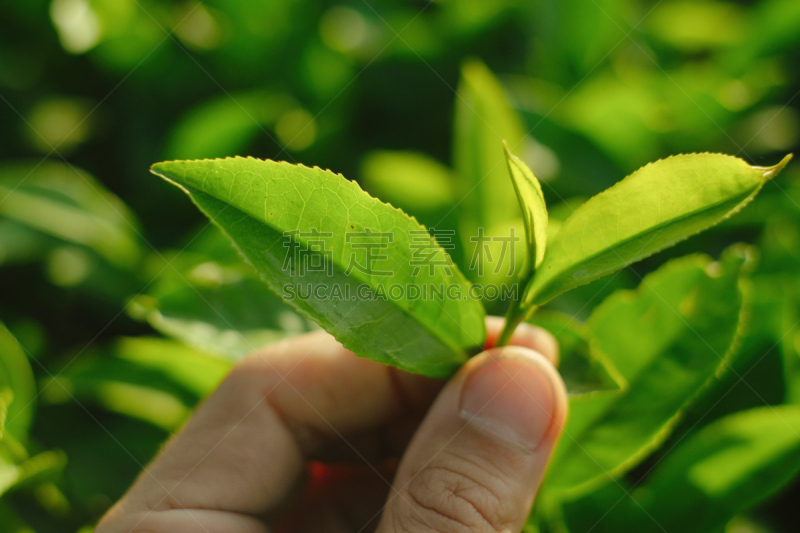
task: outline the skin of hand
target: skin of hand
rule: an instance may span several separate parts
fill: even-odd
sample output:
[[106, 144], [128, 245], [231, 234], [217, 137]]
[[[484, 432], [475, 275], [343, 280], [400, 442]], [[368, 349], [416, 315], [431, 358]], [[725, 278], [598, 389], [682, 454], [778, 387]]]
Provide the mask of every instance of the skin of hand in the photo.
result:
[[503, 326], [503, 319], [488, 317], [486, 351], [472, 358], [447, 382], [425, 378], [355, 356], [322, 330], [278, 343], [253, 354], [238, 364], [100, 523], [95, 532], [202, 533], [365, 532], [394, 533], [516, 533], [522, 529], [566, 418], [567, 394], [556, 369], [559, 348], [554, 338], [542, 329], [522, 323], [507, 347], [491, 349]]

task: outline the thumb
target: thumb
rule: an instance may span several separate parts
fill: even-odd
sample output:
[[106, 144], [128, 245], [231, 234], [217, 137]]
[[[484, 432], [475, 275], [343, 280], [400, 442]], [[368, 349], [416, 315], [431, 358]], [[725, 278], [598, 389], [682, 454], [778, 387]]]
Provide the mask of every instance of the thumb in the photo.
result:
[[525, 348], [508, 346], [487, 351], [469, 361], [443, 389], [417, 432], [400, 464], [390, 497], [377, 531], [381, 533], [398, 533], [412, 531], [449, 533], [486, 532], [519, 532], [523, 527], [566, 417], [567, 399], [565, 388], [556, 370], [541, 354]]

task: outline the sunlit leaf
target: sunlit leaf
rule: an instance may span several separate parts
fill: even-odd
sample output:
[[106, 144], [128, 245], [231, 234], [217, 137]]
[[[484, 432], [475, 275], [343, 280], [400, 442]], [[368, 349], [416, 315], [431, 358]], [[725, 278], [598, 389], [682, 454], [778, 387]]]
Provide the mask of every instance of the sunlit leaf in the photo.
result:
[[[766, 498], [788, 482], [800, 469], [800, 409], [796, 406], [769, 406], [734, 414], [717, 421], [689, 437], [670, 453], [654, 472], [636, 496], [652, 516], [669, 530], [680, 528], [687, 533], [699, 533], [709, 531], [722, 525], [736, 513]], [[679, 520], [679, 516], [692, 516], [693, 521]]]
[[694, 154], [676, 156], [647, 165], [604, 192], [584, 203], [564, 222], [526, 294], [526, 300], [534, 304], [541, 304], [570, 289], [612, 273], [703, 230], [736, 213], [752, 200], [766, 181], [775, 176], [788, 162], [791, 156], [787, 156], [776, 167], [752, 167], [741, 159], [717, 154]]
[[548, 236], [548, 213], [541, 187], [538, 180], [524, 162], [512, 153], [506, 144], [507, 164], [513, 185], [516, 192], [525, 223], [525, 227], [527, 255], [527, 270], [531, 272], [538, 268], [544, 258], [545, 254]]
[[362, 162], [361, 172], [365, 188], [380, 199], [397, 207], [415, 214], [429, 214], [444, 209], [449, 210], [455, 202], [454, 179], [450, 170], [435, 159], [419, 152], [390, 151], [376, 151], [368, 154]]
[[[269, 286], [302, 313], [313, 319], [358, 355], [431, 376], [447, 376], [484, 344], [484, 313], [480, 303], [468, 297], [469, 286], [444, 253], [419, 224], [400, 211], [367, 195], [354, 183], [326, 170], [248, 158], [236, 158], [220, 160], [180, 161], [155, 164], [151, 171], [185, 190], [200, 209], [233, 241], [244, 257], [256, 268]], [[427, 290], [429, 286], [449, 288], [465, 298], [413, 298], [409, 286]], [[414, 265], [413, 245], [418, 244], [438, 257], [439, 264]], [[367, 256], [360, 246], [365, 239], [380, 253]], [[312, 287], [316, 293], [304, 298], [304, 287]], [[320, 294], [319, 287], [330, 289], [330, 294]]]
[[575, 531], [582, 531], [601, 521], [598, 532], [631, 531], [643, 532], [678, 531], [689, 533], [716, 531], [735, 516], [770, 496], [787, 483], [800, 469], [800, 408], [793, 405], [761, 407], [735, 413], [719, 419], [690, 435], [676, 445], [655, 467], [647, 478], [627, 495], [613, 484], [567, 507], [565, 513]]

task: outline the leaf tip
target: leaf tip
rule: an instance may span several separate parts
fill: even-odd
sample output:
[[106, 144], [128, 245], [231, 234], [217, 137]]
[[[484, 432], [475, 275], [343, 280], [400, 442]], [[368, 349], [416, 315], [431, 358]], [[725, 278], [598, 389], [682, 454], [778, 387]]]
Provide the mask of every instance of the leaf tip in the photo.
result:
[[158, 176], [162, 176], [164, 173], [163, 168], [165, 164], [164, 162], [158, 162], [160, 163], [155, 163], [151, 165], [149, 169], [150, 173]]
[[793, 153], [789, 153], [777, 164], [771, 167], [755, 167], [764, 171], [762, 175], [765, 181], [767, 181], [775, 177], [786, 167], [793, 157]]
[[[518, 167], [521, 167], [522, 162], [520, 158], [512, 152], [508, 142], [504, 139], [502, 139], [506, 161], [509, 166], [509, 171], [511, 171], [510, 167], [512, 164]], [[512, 182], [516, 183], [513, 173], [511, 173]], [[519, 169], [522, 170], [522, 168]]]
[[150, 166], [150, 173], [161, 178], [167, 182], [177, 187], [187, 194], [190, 192], [184, 186], [174, 179], [172, 174], [169, 170], [169, 165], [174, 162], [167, 161], [165, 162], [159, 162]]

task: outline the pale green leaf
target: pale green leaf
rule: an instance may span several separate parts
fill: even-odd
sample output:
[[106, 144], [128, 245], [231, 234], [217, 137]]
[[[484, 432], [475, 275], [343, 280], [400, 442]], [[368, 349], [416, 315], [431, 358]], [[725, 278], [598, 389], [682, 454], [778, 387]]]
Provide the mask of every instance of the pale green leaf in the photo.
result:
[[[611, 159], [620, 167], [625, 168], [646, 163], [659, 155], [663, 149], [659, 141], [659, 136], [653, 127], [653, 118], [665, 104], [665, 94], [653, 88], [654, 82], [649, 78], [641, 78], [634, 82], [612, 69], [607, 69], [587, 78], [563, 96], [564, 101], [555, 107], [557, 120], [570, 130], [589, 140], [604, 153], [603, 160]], [[575, 146], [575, 154], [587, 152]], [[587, 23], [595, 24], [596, 17], [591, 17]], [[564, 148], [572, 151], [573, 147], [568, 145]], [[588, 183], [591, 188], [582, 190], [597, 190]], [[579, 1], [571, 1], [575, 5], [580, 5]]]
[[539, 305], [566, 291], [612, 273], [705, 229], [736, 213], [751, 201], [765, 183], [783, 169], [791, 157], [787, 156], [776, 166], [767, 168], [753, 167], [735, 157], [717, 154], [693, 154], [674, 156], [648, 165], [638, 170], [614, 186], [592, 198], [577, 209], [564, 223], [550, 247], [525, 297], [528, 303]]
[[740, 284], [740, 272], [744, 259], [742, 249], [736, 248], [726, 253], [718, 264], [705, 256], [691, 256], [671, 261], [654, 273], [644, 278], [638, 290], [618, 292], [607, 299], [593, 312], [588, 324], [593, 340], [619, 372], [625, 384], [621, 392], [599, 395], [571, 404], [570, 416], [547, 479], [549, 488], [583, 490], [618, 476], [633, 466], [665, 439], [682, 413], [718, 371], [725, 369], [738, 337], [743, 305], [743, 294]]
[[[246, 260], [261, 274], [267, 285], [298, 310], [318, 323], [358, 355], [430, 376], [446, 377], [482, 346], [485, 335], [484, 312], [479, 302], [469, 298], [469, 285], [446, 254], [417, 222], [400, 211], [369, 196], [355, 184], [327, 170], [242, 157], [219, 160], [180, 161], [155, 164], [152, 171], [184, 189], [200, 209], [232, 240]], [[415, 264], [414, 246], [421, 246], [440, 263], [432, 268]], [[287, 253], [300, 247], [305, 265], [324, 265], [320, 268], [293, 268], [287, 264]], [[358, 235], [366, 235], [382, 247], [368, 262], [365, 250], [359, 248]], [[430, 290], [450, 289], [450, 297], [415, 298], [409, 287]]]
[[403, 151], [377, 151], [367, 154], [361, 164], [361, 173], [364, 186], [367, 191], [384, 201], [401, 209], [417, 214], [433, 213], [443, 209], [449, 210], [455, 202], [454, 186], [455, 181], [450, 170], [437, 160], [422, 153]]
[[192, 411], [186, 405], [168, 393], [146, 386], [133, 385], [125, 382], [108, 381], [94, 384], [92, 392], [95, 400], [106, 410], [139, 419], [150, 423], [169, 431], [176, 431], [187, 419]]
[[544, 258], [548, 235], [548, 214], [541, 186], [533, 173], [523, 161], [512, 153], [507, 144], [505, 144], [507, 163], [512, 182], [518, 199], [525, 223], [526, 244], [527, 252], [527, 271], [532, 272], [538, 268]]
[[132, 363], [141, 368], [157, 372], [191, 393], [198, 399], [210, 394], [232, 367], [231, 363], [211, 356], [203, 352], [182, 346], [177, 343], [164, 339], [145, 337], [124, 337], [117, 340], [113, 353], [115, 357]]
[[4, 325], [0, 322], [0, 389], [10, 393], [4, 394], [4, 398], [8, 404], [5, 427], [5, 431], [20, 439], [26, 436], [34, 417], [36, 398], [36, 387], [32, 370], [24, 351], [17, 341]]
[[[518, 216], [518, 203], [514, 188], [507, 175], [506, 158], [502, 143], [504, 139], [513, 150], [524, 149], [525, 133], [521, 119], [511, 104], [504, 88], [491, 71], [480, 60], [468, 60], [462, 66], [456, 101], [453, 156], [455, 169], [460, 185], [457, 195], [458, 200], [459, 229], [468, 260], [476, 254], [476, 244], [472, 239], [478, 235], [479, 227], [492, 234], [501, 227], [506, 236], [509, 222]], [[471, 271], [467, 274], [474, 279], [480, 278], [476, 272]], [[477, 250], [477, 254], [483, 254], [484, 250]]]

